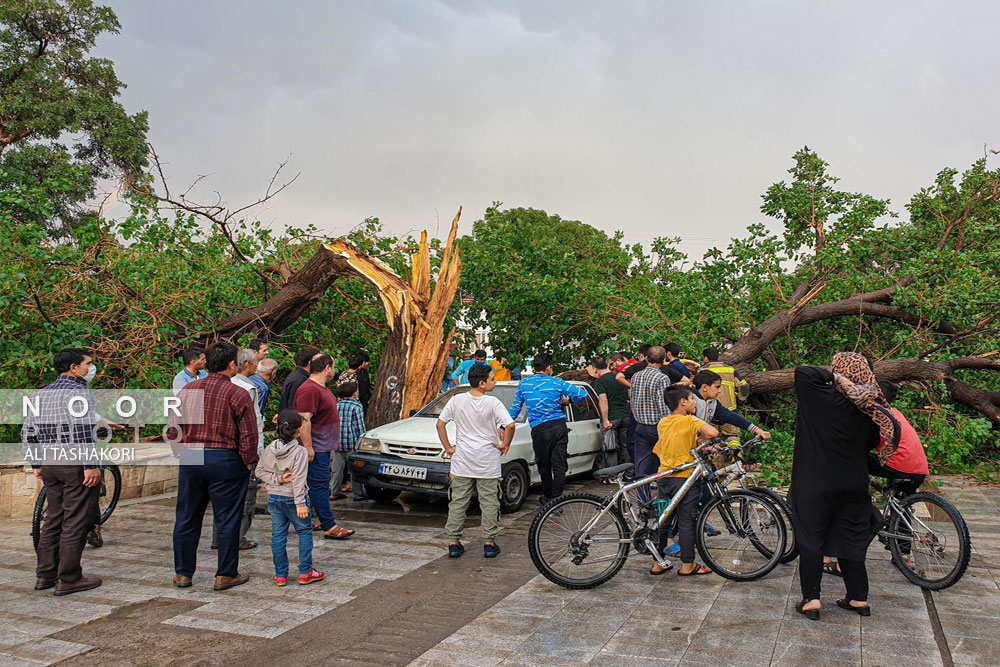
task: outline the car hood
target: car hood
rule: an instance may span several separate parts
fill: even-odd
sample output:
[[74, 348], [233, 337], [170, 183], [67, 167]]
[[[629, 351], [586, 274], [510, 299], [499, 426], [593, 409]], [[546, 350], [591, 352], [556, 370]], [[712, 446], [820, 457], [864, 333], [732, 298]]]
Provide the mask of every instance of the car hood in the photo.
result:
[[[437, 419], [430, 417], [410, 417], [375, 428], [365, 433], [364, 437], [374, 438], [384, 441], [440, 445], [436, 429]], [[448, 433], [454, 436], [454, 423], [448, 423]]]

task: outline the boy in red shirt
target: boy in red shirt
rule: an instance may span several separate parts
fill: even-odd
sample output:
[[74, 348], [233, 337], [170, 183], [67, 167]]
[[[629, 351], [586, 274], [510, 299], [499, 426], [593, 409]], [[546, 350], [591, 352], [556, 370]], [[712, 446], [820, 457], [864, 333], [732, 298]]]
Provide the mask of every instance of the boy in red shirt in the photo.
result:
[[[883, 466], [875, 453], [869, 453], [868, 471], [870, 475], [895, 480], [906, 480], [899, 484], [899, 489], [908, 494], [915, 493], [923, 483], [929, 472], [925, 451], [915, 430], [896, 407], [891, 407], [898, 393], [899, 385], [891, 382], [878, 382], [894, 416], [901, 426], [900, 442], [896, 451]], [[884, 440], [878, 449], [881, 450], [885, 445]]]

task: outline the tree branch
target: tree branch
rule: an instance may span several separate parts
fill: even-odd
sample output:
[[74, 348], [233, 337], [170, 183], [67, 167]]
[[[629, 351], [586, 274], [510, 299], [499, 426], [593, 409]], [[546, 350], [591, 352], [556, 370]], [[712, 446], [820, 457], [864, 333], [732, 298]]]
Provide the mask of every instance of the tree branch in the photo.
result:
[[[938, 362], [924, 361], [918, 358], [909, 358], [880, 361], [874, 364], [876, 377], [880, 380], [897, 382], [904, 381], [918, 381], [945, 382], [950, 394], [957, 400], [978, 411], [996, 425], [1000, 427], [1000, 392], [989, 392], [972, 387], [958, 380], [954, 374], [958, 369], [1000, 371], [1000, 361], [981, 355], [951, 359]], [[757, 372], [744, 370], [745, 376], [753, 394], [776, 393], [790, 391], [794, 388], [794, 369], [785, 369]]]

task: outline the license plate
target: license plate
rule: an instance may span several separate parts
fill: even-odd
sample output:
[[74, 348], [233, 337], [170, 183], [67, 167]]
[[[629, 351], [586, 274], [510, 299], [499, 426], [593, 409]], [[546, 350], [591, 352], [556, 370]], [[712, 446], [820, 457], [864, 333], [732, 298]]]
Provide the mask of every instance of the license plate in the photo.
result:
[[379, 465], [379, 474], [384, 475], [409, 478], [421, 480], [425, 480], [427, 475], [427, 468], [389, 463], [383, 463]]

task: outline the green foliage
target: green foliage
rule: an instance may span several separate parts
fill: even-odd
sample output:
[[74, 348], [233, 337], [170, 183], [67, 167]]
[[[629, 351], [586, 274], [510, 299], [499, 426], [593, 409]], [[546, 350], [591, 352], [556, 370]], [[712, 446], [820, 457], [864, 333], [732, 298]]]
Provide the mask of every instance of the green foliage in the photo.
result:
[[117, 100], [124, 85], [117, 77], [111, 61], [87, 55], [102, 34], [118, 32], [120, 27], [114, 12], [108, 7], [95, 6], [90, 0], [9, 0], [0, 5], [0, 192], [26, 188], [41, 188], [51, 200], [51, 212], [47, 216], [8, 199], [9, 215], [23, 221], [33, 220], [51, 231], [78, 224], [87, 211], [82, 205], [95, 194], [96, 179], [121, 178], [130, 183], [145, 183], [148, 163], [145, 136], [149, 126], [146, 112], [129, 115]]

